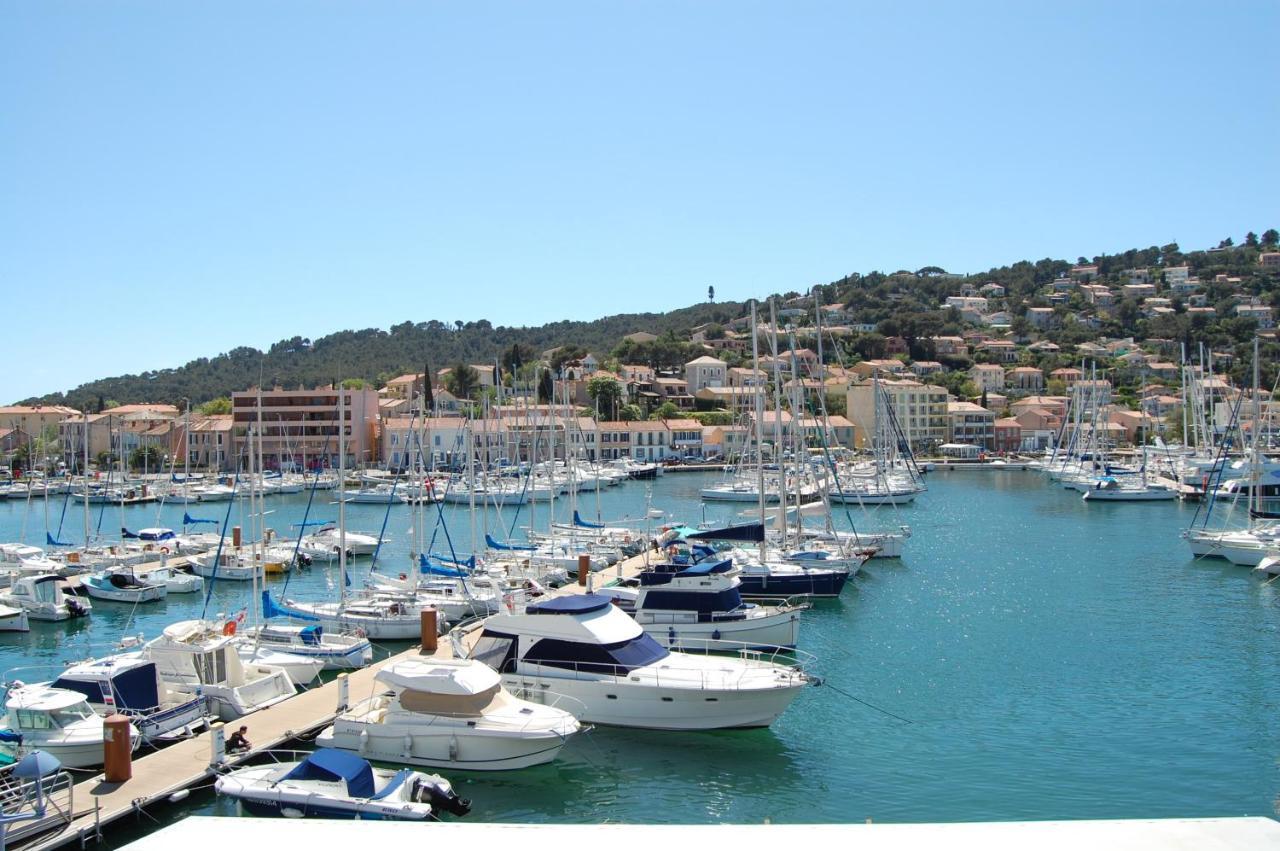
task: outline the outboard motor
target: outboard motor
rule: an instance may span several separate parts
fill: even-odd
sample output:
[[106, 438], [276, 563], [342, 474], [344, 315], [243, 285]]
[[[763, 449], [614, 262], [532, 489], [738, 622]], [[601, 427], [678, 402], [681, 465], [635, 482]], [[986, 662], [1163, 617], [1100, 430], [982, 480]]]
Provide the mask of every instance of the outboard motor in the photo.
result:
[[455, 793], [449, 781], [437, 775], [424, 777], [415, 778], [411, 791], [411, 797], [416, 802], [430, 804], [434, 811], [445, 811], [457, 816], [466, 816], [471, 810], [471, 800], [461, 798]]
[[88, 611], [83, 605], [69, 595], [65, 600], [68, 611], [72, 617], [83, 617], [87, 615]]

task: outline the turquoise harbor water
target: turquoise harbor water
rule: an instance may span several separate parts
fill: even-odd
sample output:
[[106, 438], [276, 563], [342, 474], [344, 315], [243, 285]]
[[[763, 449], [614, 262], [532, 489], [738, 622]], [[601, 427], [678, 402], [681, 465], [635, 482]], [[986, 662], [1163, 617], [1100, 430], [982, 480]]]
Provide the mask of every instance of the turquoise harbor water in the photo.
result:
[[[1192, 561], [1178, 536], [1195, 507], [1169, 503], [1094, 505], [1030, 472], [959, 472], [931, 474], [928, 491], [911, 508], [879, 510], [874, 519], [882, 525], [910, 524], [914, 533], [904, 560], [873, 560], [837, 600], [821, 603], [806, 615], [800, 641], [830, 685], [806, 690], [770, 730], [685, 734], [598, 729], [575, 740], [555, 764], [514, 773], [448, 775], [474, 803], [473, 821], [646, 823], [924, 821], [1256, 815], [1274, 815], [1280, 788], [1279, 590], [1222, 561]], [[129, 608], [98, 602], [90, 624], [36, 625], [30, 637], [0, 637], [0, 667], [73, 660], [106, 647], [124, 631], [154, 635], [166, 623], [200, 612], [200, 601], [179, 596], [139, 614], [126, 628]], [[652, 486], [653, 505], [691, 523], [704, 518], [696, 496], [705, 474], [670, 474]], [[44, 540], [44, 509], [0, 502], [0, 540], [15, 540], [25, 518], [28, 541]], [[644, 516], [646, 485], [631, 483], [603, 493], [601, 515], [608, 520]], [[411, 509], [395, 508], [389, 523], [389, 568], [405, 568]], [[167, 821], [187, 812], [234, 814], [235, 808], [204, 793], [156, 815]], [[301, 516], [306, 497], [269, 499], [270, 525], [281, 529]], [[234, 611], [247, 601], [247, 589], [227, 583], [216, 590], [211, 611]], [[291, 583], [291, 594], [336, 587], [330, 573], [316, 568]], [[349, 511], [351, 528], [377, 531], [383, 511], [358, 505]], [[465, 549], [470, 536], [463, 511], [449, 511], [455, 543]], [[156, 507], [130, 508], [125, 520], [131, 527], [155, 524]], [[83, 522], [76, 507], [69, 508], [63, 539], [74, 540]], [[909, 720], [897, 720], [852, 700], [851, 695]], [[108, 508], [102, 528], [119, 526], [119, 510]], [[728, 518], [735, 508], [719, 505], [706, 519]], [[166, 509], [161, 521], [173, 526], [183, 508]], [[595, 515], [595, 496], [582, 497], [583, 515]], [[201, 515], [220, 517], [225, 505], [204, 506]], [[861, 510], [852, 512], [853, 521], [870, 526]]]

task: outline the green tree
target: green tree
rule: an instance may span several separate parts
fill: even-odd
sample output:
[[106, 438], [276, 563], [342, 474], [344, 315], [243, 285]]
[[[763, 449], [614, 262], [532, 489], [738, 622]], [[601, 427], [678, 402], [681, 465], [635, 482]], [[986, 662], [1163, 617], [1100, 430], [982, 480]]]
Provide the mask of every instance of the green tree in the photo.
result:
[[1244, 244], [1248, 247], [1258, 247], [1259, 243], [1258, 237], [1256, 233], [1251, 231], [1246, 234]]
[[600, 376], [589, 380], [587, 386], [587, 394], [594, 401], [596, 415], [611, 420], [617, 420], [617, 407], [622, 395], [621, 386], [617, 380], [610, 377]]
[[340, 385], [343, 389], [354, 390], [358, 390], [371, 389], [369, 384], [365, 379], [359, 378], [349, 378], [341, 381]]
[[1280, 244], [1280, 232], [1273, 228], [1265, 231], [1262, 235], [1261, 242], [1264, 247], [1274, 247]]
[[153, 470], [160, 470], [163, 465], [163, 454], [156, 445], [138, 446], [130, 453], [129, 462], [131, 469], [136, 470], [148, 469]]
[[618, 414], [619, 420], [631, 422], [640, 420], [644, 418], [644, 413], [638, 405], [632, 404], [626, 404], [621, 407]]
[[551, 369], [543, 369], [539, 379], [537, 395], [538, 401], [542, 404], [549, 404], [552, 398], [554, 391], [554, 386]]
[[197, 413], [207, 416], [218, 415], [224, 415], [232, 413], [232, 403], [229, 397], [219, 397], [208, 401], [196, 407]]
[[471, 366], [462, 362], [457, 362], [448, 372], [445, 382], [446, 387], [457, 399], [471, 399], [474, 394], [479, 387], [480, 383], [479, 373]]
[[652, 419], [659, 420], [674, 418], [680, 414], [680, 409], [672, 402], [668, 401], [659, 406], [653, 414]]
[[714, 286], [708, 286], [708, 295], [707, 297], [709, 302], [715, 302], [715, 290]]

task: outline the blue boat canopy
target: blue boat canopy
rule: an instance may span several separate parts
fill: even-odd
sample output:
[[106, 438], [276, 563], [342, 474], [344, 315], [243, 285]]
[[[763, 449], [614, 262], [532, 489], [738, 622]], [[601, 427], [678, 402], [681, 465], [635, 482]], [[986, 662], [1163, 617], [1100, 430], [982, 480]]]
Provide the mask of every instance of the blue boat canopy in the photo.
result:
[[732, 568], [732, 559], [725, 559], [715, 562], [707, 561], [684, 567], [675, 575], [680, 576], [702, 576], [721, 573], [728, 573]]
[[371, 798], [375, 792], [373, 771], [369, 763], [356, 755], [334, 749], [322, 748], [313, 752], [286, 775], [284, 779], [301, 780], [341, 780], [345, 782], [348, 795], [359, 798]]
[[611, 600], [607, 597], [595, 594], [581, 594], [555, 598], [529, 605], [525, 609], [526, 614], [584, 614], [604, 609], [611, 605]]

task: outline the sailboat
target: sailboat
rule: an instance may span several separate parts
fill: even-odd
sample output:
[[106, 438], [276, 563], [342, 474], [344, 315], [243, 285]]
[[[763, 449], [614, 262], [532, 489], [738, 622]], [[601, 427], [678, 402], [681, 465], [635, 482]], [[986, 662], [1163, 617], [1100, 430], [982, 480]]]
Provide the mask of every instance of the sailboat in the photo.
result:
[[1267, 516], [1270, 512], [1263, 510], [1264, 489], [1263, 478], [1267, 464], [1260, 450], [1261, 436], [1264, 432], [1260, 388], [1260, 369], [1258, 357], [1258, 342], [1255, 338], [1254, 345], [1253, 386], [1253, 431], [1248, 454], [1240, 469], [1249, 481], [1249, 487], [1236, 489], [1230, 500], [1232, 508], [1242, 495], [1247, 503], [1247, 527], [1234, 529], [1227, 528], [1209, 529], [1208, 524], [1217, 503], [1225, 500], [1216, 491], [1212, 491], [1203, 512], [1203, 522], [1184, 531], [1182, 536], [1187, 542], [1192, 553], [1198, 557], [1221, 557], [1239, 565], [1257, 567], [1280, 547], [1280, 521]]

